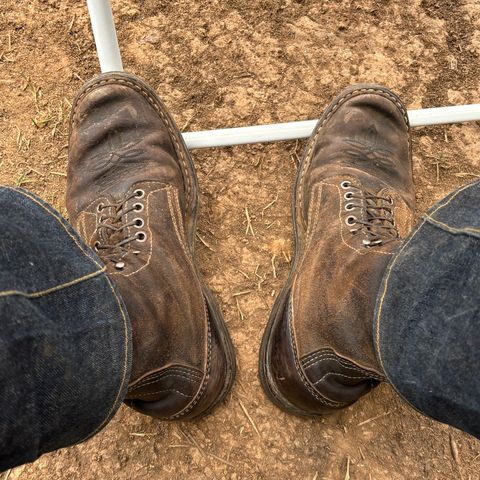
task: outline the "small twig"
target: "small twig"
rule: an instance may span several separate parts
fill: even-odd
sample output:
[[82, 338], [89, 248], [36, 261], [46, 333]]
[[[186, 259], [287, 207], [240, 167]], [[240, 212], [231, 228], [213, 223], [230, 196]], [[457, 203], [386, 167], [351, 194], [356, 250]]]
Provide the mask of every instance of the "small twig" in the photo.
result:
[[76, 18], [75, 12], [69, 25], [68, 32], [71, 32], [75, 22]]
[[344, 480], [350, 480], [350, 457], [347, 456], [347, 460], [346, 473], [345, 475]]
[[250, 279], [247, 273], [246, 273], [239, 269], [234, 269], [237, 271], [241, 274], [247, 279], [249, 280]]
[[357, 426], [361, 426], [376, 420], [382, 417], [386, 416], [390, 414], [389, 410], [388, 412], [385, 412], [374, 417], [368, 419], [359, 423]]
[[240, 399], [238, 399], [238, 401], [244, 413], [254, 429], [258, 436], [261, 437], [260, 433], [252, 418], [245, 407]]
[[245, 213], [247, 221], [246, 235], [248, 235], [249, 230], [254, 238], [255, 237], [255, 233], [253, 229], [249, 212], [247, 207], [245, 207]]
[[359, 450], [362, 460], [365, 461], [365, 459], [366, 459], [364, 454], [360, 446], [359, 449]]
[[243, 291], [232, 294], [232, 297], [236, 297], [246, 295], [254, 291], [252, 290], [245, 290], [247, 291]]
[[5, 478], [4, 476], [4, 480], [8, 480], [12, 471], [12, 469], [9, 469], [6, 473]]
[[209, 456], [231, 467], [235, 468], [235, 465], [234, 465], [227, 460], [224, 459], [212, 453], [208, 452], [206, 452], [208, 456]]
[[196, 113], [195, 111], [186, 122], [180, 130], [183, 132], [188, 128], [195, 117]]
[[455, 176], [460, 178], [467, 177], [473, 177], [480, 178], [480, 175], [472, 173], [464, 172], [454, 173]]
[[42, 177], [45, 177], [45, 174], [44, 174], [32, 167], [29, 167], [31, 171]]
[[235, 297], [237, 309], [238, 310], [239, 316], [242, 322], [245, 318], [245, 316], [242, 310], [241, 310], [239, 302], [238, 297]]
[[[184, 431], [179, 427], [181, 434], [186, 438], [190, 445], [189, 446], [197, 448], [200, 453], [203, 457], [208, 456], [213, 458], [232, 467], [236, 467], [234, 465], [220, 457], [214, 454], [204, 450], [190, 433]], [[170, 448], [180, 448], [180, 445], [171, 445]]]
[[278, 192], [277, 194], [274, 200], [273, 200], [262, 209], [262, 217], [263, 217], [265, 210], [266, 210], [272, 206], [277, 202], [278, 198]]
[[200, 236], [198, 232], [196, 234], [197, 237], [201, 242], [204, 245], [210, 250], [213, 252], [215, 252], [215, 250]]
[[85, 80], [81, 77], [75, 72], [73, 72], [73, 76], [79, 80], [83, 83], [85, 83]]
[[276, 254], [274, 254], [271, 259], [271, 261], [273, 273], [274, 278], [277, 278], [277, 274], [276, 270], [275, 263]]
[[179, 429], [180, 432], [192, 446], [196, 447], [202, 456], [205, 456], [205, 453], [193, 436], [187, 432], [184, 432], [180, 426]]
[[450, 448], [452, 456], [455, 462], [455, 463], [459, 464], [459, 457], [458, 448], [454, 438], [453, 437], [451, 433], [449, 437], [450, 443]]

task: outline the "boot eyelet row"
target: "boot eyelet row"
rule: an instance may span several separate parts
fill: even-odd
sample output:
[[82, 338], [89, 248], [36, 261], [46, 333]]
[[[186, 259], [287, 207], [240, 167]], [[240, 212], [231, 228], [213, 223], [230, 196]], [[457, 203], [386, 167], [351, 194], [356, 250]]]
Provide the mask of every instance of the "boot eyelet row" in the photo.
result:
[[136, 237], [136, 241], [140, 242], [141, 243], [145, 242], [147, 240], [147, 236], [145, 232], [143, 231], [139, 231], [141, 232], [137, 232]]
[[138, 217], [133, 220], [135, 229], [136, 228], [141, 228], [143, 227], [145, 223], [143, 219], [139, 217]]
[[354, 216], [348, 216], [345, 220], [346, 225], [351, 227], [352, 226], [357, 222], [357, 218]]

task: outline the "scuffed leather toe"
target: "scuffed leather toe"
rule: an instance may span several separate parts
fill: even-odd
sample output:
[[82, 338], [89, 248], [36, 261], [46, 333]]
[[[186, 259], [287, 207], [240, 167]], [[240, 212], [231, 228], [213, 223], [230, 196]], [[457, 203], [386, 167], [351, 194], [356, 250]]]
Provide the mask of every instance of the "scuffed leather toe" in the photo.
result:
[[[367, 393], [382, 379], [373, 372], [363, 369], [346, 359], [339, 356], [331, 349], [318, 350], [302, 357], [298, 357], [291, 321], [291, 296], [289, 292], [277, 311], [277, 317], [270, 335], [268, 361], [261, 363], [261, 369], [264, 373], [263, 384], [275, 398], [278, 406], [290, 412], [299, 415], [321, 415], [350, 405], [363, 395]], [[377, 377], [378, 381], [372, 378]]]
[[131, 407], [140, 412], [158, 418], [167, 418], [172, 417], [188, 406], [193, 400], [204, 381], [204, 375], [198, 370], [182, 365], [173, 365], [159, 371], [149, 374], [130, 386], [126, 399], [126, 403]]

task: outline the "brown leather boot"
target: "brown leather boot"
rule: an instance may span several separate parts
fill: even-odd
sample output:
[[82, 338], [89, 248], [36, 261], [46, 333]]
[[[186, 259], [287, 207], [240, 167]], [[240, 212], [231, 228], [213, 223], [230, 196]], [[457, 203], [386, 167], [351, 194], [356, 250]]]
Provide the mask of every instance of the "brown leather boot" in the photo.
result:
[[296, 248], [290, 276], [275, 303], [263, 340], [260, 356], [260, 378], [265, 391], [275, 404], [289, 412], [301, 415], [318, 415], [348, 406], [372, 389], [384, 377], [374, 353], [372, 333], [376, 295], [385, 269], [401, 238], [410, 230], [413, 217], [414, 199], [408, 117], [405, 108], [397, 96], [384, 87], [373, 85], [359, 85], [347, 89], [334, 100], [323, 114], [308, 144], [298, 172], [293, 198], [293, 217]]
[[76, 98], [72, 109], [67, 196], [67, 209], [72, 223], [91, 247], [95, 248], [121, 292], [132, 322], [133, 338], [133, 364], [126, 404], [143, 413], [165, 419], [190, 419], [207, 413], [224, 398], [233, 383], [235, 368], [234, 351], [217, 303], [201, 279], [195, 262], [194, 245], [197, 208], [197, 184], [193, 164], [179, 131], [163, 104], [152, 89], [138, 78], [122, 73], [102, 75], [87, 83]]

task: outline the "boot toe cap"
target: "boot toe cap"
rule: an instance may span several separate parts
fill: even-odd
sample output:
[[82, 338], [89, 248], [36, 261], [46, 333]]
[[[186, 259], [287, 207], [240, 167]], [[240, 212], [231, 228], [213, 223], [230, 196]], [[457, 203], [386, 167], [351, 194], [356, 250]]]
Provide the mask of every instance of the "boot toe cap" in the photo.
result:
[[141, 413], [158, 418], [169, 418], [173, 417], [183, 410], [192, 402], [204, 381], [204, 377], [203, 373], [193, 368], [181, 365], [174, 365], [147, 375], [130, 386], [125, 402], [129, 406]]
[[332, 348], [321, 348], [304, 356], [299, 357], [289, 316], [290, 304], [290, 295], [286, 295], [284, 303], [276, 312], [272, 322], [273, 326], [265, 342], [265, 354], [261, 362], [262, 382], [266, 392], [275, 404], [290, 413], [306, 416], [313, 416], [325, 414], [346, 407], [371, 390], [381, 379], [372, 372], [363, 369], [347, 359], [341, 357]]

